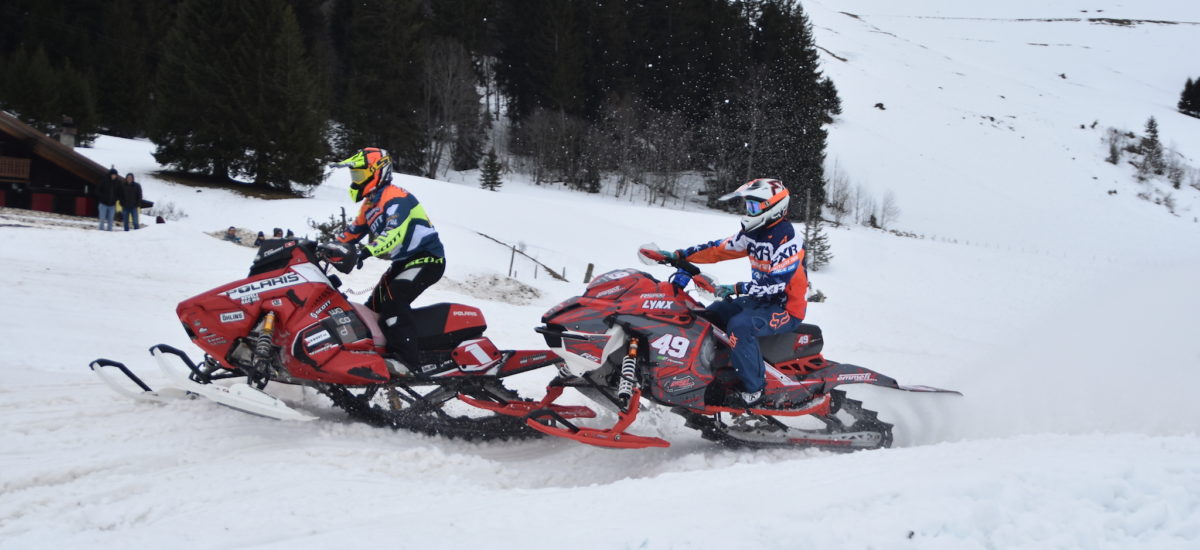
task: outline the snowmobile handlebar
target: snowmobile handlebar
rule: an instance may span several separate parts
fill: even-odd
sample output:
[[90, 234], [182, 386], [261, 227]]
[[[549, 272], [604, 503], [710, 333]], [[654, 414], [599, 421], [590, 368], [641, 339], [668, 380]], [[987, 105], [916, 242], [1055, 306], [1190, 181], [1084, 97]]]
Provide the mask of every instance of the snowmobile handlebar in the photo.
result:
[[668, 256], [662, 253], [662, 251], [648, 247], [639, 248], [639, 256], [645, 260], [673, 267], [682, 271], [693, 277], [702, 273], [699, 268], [684, 258], [674, 254]]
[[716, 289], [716, 282], [710, 277], [702, 273], [697, 266], [677, 254], [667, 254], [653, 246], [643, 246], [638, 253], [644, 262], [652, 262], [673, 267], [679, 271], [670, 279], [675, 286], [681, 289], [686, 287], [689, 281], [694, 282], [697, 287], [704, 291], [715, 295]]

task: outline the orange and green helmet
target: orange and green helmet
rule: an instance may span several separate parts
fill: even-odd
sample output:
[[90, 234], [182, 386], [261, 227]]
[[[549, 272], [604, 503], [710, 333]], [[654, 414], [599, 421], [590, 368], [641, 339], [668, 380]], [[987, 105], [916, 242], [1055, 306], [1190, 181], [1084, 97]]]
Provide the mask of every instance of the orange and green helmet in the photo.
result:
[[351, 157], [334, 165], [350, 167], [351, 178], [350, 195], [354, 202], [358, 202], [375, 190], [389, 184], [392, 176], [391, 159], [387, 151], [381, 148], [369, 147], [358, 151]]

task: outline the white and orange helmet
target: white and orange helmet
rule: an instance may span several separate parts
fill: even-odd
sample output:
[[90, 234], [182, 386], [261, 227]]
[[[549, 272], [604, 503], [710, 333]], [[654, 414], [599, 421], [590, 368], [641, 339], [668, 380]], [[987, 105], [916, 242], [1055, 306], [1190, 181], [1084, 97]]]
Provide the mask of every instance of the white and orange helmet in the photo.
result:
[[790, 195], [787, 189], [778, 179], [759, 178], [746, 183], [734, 191], [721, 197], [722, 201], [741, 197], [745, 202], [745, 215], [741, 220], [741, 224], [745, 233], [762, 227], [771, 225], [786, 216], [790, 199]]

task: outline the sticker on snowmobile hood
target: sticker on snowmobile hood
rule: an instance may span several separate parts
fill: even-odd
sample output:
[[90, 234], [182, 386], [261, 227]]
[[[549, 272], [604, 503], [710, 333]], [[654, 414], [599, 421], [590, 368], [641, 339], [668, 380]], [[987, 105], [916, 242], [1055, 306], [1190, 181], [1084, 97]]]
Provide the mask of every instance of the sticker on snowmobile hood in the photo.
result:
[[276, 277], [255, 281], [221, 293], [223, 295], [232, 300], [239, 301], [262, 292], [295, 285], [305, 282], [303, 278], [298, 274], [294, 272], [288, 272]]
[[315, 333], [304, 338], [305, 344], [310, 347], [312, 347], [322, 342], [331, 338], [333, 336], [327, 331], [322, 329], [322, 331]]
[[245, 314], [242, 310], [220, 314], [220, 323], [231, 323], [241, 321], [245, 319]]

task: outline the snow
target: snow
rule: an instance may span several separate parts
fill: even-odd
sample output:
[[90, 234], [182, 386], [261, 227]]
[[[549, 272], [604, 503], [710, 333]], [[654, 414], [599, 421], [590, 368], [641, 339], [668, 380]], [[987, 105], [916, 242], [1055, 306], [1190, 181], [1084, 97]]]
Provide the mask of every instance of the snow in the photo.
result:
[[[1163, 139], [1200, 166], [1200, 122], [1173, 112], [1187, 69], [1156, 52], [1196, 50], [1196, 24], [1123, 26], [1031, 20], [1100, 17], [1200, 22], [1200, 4], [1178, 1], [1123, 3], [1013, 1], [983, 5], [949, 0], [804, 2], [846, 111], [830, 129], [830, 161], [877, 197], [891, 189], [903, 209], [896, 226], [920, 239], [859, 228], [829, 228], [834, 262], [810, 278], [830, 300], [810, 305], [809, 320], [824, 328], [827, 357], [875, 368], [904, 382], [958, 389], [965, 397], [905, 396], [872, 387], [851, 391], [896, 424], [896, 448], [844, 455], [810, 451], [726, 451], [704, 440], [661, 407], [648, 407], [631, 431], [672, 441], [671, 448], [616, 452], [563, 441], [467, 443], [357, 425], [310, 394], [284, 393], [297, 407], [322, 417], [314, 422], [281, 422], [251, 416], [200, 400], [161, 404], [135, 403], [106, 389], [85, 367], [98, 356], [124, 361], [153, 384], [164, 382], [145, 349], [161, 341], [194, 353], [173, 312], [176, 302], [242, 276], [254, 252], [208, 235], [232, 225], [255, 231], [284, 226], [304, 235], [307, 223], [349, 209], [343, 173], [336, 172], [308, 198], [270, 201], [172, 184], [155, 177], [151, 143], [104, 137], [82, 154], [140, 176], [149, 199], [174, 205], [188, 217], [129, 233], [5, 221], [0, 227], [0, 335], [0, 548], [287, 548], [373, 547], [624, 548], [1195, 548], [1200, 546], [1200, 418], [1196, 275], [1200, 270], [1200, 190], [1175, 189], [1176, 215], [1135, 195], [1153, 185], [1133, 182], [1131, 167], [1106, 165], [1101, 137], [1107, 125], [1140, 132], [1146, 117], [1156, 116]], [[676, 248], [734, 232], [736, 216], [697, 209], [661, 209], [527, 184], [511, 174], [499, 194], [480, 190], [468, 173], [458, 184], [403, 176], [398, 181], [424, 202], [448, 249], [447, 276], [418, 302], [460, 301], [481, 307], [489, 322], [488, 336], [504, 349], [545, 347], [533, 328], [546, 308], [582, 291], [582, 272], [636, 266], [635, 248], [649, 241]], [[510, 250], [479, 234], [514, 244], [571, 279], [554, 282], [517, 256], [515, 281], [507, 279]], [[343, 280], [354, 293], [369, 289], [386, 265], [373, 261]], [[533, 372], [512, 382], [524, 395], [539, 396], [552, 373]], [[725, 282], [746, 278], [745, 262], [726, 262], [705, 269]]]

